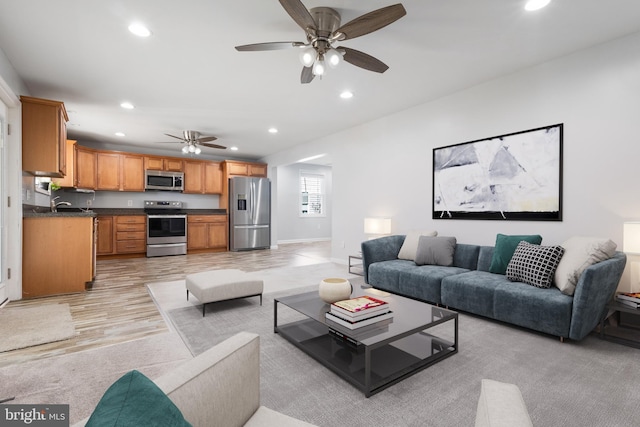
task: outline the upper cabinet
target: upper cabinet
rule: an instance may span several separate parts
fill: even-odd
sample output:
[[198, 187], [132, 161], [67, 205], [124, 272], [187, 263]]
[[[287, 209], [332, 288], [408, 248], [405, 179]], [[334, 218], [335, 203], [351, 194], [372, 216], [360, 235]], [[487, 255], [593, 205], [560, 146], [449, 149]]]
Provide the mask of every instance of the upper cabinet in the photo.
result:
[[75, 154], [76, 140], [66, 140], [66, 173], [64, 178], [55, 178], [51, 180], [56, 183], [61, 187], [75, 187]]
[[37, 176], [65, 177], [66, 171], [66, 144], [67, 138], [66, 131], [67, 113], [63, 102], [30, 97], [21, 96], [22, 108], [22, 170]]
[[184, 193], [205, 194], [222, 194], [222, 169], [219, 162], [192, 160], [184, 160]]
[[242, 176], [263, 177], [267, 177], [267, 164], [258, 163], [254, 163], [234, 161], [225, 161], [227, 173], [228, 176]]
[[154, 156], [146, 156], [144, 159], [144, 170], [155, 170], [172, 171], [183, 172], [183, 163], [182, 159], [176, 158], [165, 158]]
[[90, 149], [76, 144], [75, 149], [74, 176], [74, 187], [84, 189], [91, 189], [95, 190], [97, 187], [96, 183], [97, 181], [97, 156], [95, 150]]

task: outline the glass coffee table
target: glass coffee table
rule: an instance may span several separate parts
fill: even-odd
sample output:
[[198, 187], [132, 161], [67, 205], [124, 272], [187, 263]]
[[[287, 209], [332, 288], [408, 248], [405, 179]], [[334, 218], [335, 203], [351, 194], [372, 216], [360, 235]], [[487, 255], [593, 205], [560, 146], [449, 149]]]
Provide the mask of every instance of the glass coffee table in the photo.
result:
[[[352, 330], [326, 320], [325, 315], [331, 306], [320, 299], [317, 291], [274, 299], [274, 331], [345, 380], [360, 390], [368, 397], [458, 352], [458, 313], [415, 300], [374, 290], [355, 288], [352, 297], [368, 295], [388, 301], [394, 318], [376, 324]], [[288, 317], [286, 323], [279, 323], [279, 314]]]

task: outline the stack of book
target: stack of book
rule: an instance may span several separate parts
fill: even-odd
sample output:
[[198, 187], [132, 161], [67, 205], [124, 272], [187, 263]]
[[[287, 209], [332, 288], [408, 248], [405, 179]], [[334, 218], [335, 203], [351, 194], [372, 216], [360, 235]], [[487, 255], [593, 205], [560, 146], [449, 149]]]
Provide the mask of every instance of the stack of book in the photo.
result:
[[616, 295], [617, 302], [627, 305], [634, 308], [640, 308], [640, 293], [621, 293]]
[[325, 314], [327, 319], [351, 330], [355, 330], [362, 327], [372, 325], [392, 318], [392, 313], [387, 302], [370, 296], [362, 296], [333, 303], [330, 307], [330, 311]]

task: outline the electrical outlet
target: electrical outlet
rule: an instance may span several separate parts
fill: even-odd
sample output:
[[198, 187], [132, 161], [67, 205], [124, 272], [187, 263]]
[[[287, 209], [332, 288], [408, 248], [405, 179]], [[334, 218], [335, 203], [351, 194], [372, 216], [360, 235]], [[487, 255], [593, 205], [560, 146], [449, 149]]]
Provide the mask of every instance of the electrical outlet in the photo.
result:
[[134, 206], [133, 205], [133, 201], [132, 200], [128, 200], [127, 202], [127, 206], [130, 207]]
[[86, 202], [86, 206], [89, 207], [92, 205], [92, 201], [91, 199], [87, 199]]

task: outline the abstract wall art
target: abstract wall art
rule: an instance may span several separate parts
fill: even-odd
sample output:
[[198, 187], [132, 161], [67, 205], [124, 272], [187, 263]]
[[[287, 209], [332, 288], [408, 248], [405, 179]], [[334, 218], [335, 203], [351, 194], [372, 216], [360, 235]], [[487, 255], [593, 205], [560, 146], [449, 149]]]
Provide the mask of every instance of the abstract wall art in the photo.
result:
[[562, 163], [563, 123], [549, 126], [433, 149], [433, 219], [473, 219], [562, 221]]

